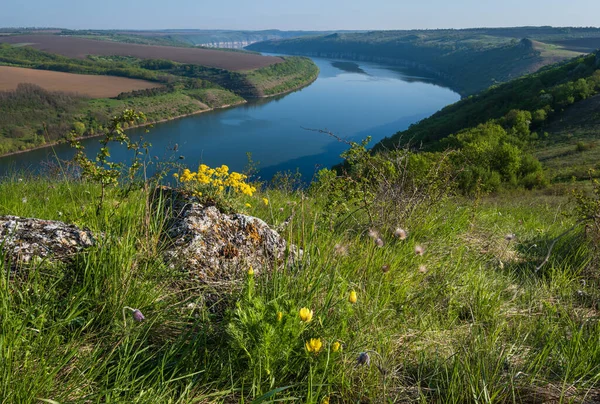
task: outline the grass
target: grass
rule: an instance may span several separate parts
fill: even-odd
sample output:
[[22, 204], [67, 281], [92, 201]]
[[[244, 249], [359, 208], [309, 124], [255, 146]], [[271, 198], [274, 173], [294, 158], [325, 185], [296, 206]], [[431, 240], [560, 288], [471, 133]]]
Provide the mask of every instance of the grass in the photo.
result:
[[537, 148], [535, 154], [543, 163], [550, 175], [558, 181], [568, 181], [573, 178], [580, 181], [590, 179], [589, 170], [600, 168], [598, 164], [600, 157], [600, 148], [598, 144], [598, 134], [600, 130], [598, 123], [599, 114], [597, 109], [600, 104], [600, 96], [594, 96], [567, 107], [563, 113], [552, 119], [541, 128], [540, 132], [547, 132], [549, 136]]
[[[573, 224], [567, 199], [545, 193], [508, 194], [476, 200], [453, 198], [378, 231], [385, 245], [376, 247], [360, 214], [332, 228], [323, 207], [326, 195], [263, 189], [246, 211], [278, 227], [294, 212], [291, 224], [282, 231], [286, 239], [304, 249], [305, 263], [258, 275], [246, 275], [226, 288], [196, 283], [176, 268], [171, 270], [162, 261], [164, 216], [147, 210], [144, 191], [112, 189], [100, 216], [94, 212], [99, 190], [95, 185], [73, 180], [54, 180], [13, 176], [0, 181], [0, 213], [68, 221], [103, 234], [102, 242], [67, 266], [43, 262], [14, 274], [1, 267], [0, 298], [0, 395], [4, 402], [55, 402], [212, 403], [293, 401], [310, 403], [341, 402], [577, 402], [595, 397], [600, 376], [600, 350], [598, 346], [598, 290], [592, 251], [583, 233], [574, 232], [559, 241], [547, 265], [536, 273], [534, 269], [545, 256], [551, 239]], [[141, 309], [147, 320], [138, 323], [122, 315], [125, 306]], [[324, 347], [316, 354], [307, 351], [304, 344], [312, 338], [320, 338]], [[297, 315], [301, 307], [312, 309], [315, 317], [306, 324]], [[408, 230], [407, 240], [397, 240], [391, 233], [397, 225]], [[370, 366], [356, 364], [360, 352], [370, 353]], [[357, 293], [357, 303], [349, 303], [350, 291]], [[414, 252], [417, 244], [426, 250], [421, 257]], [[333, 352], [333, 342], [341, 342], [342, 350]], [[508, 233], [515, 234], [515, 240], [505, 240]]]

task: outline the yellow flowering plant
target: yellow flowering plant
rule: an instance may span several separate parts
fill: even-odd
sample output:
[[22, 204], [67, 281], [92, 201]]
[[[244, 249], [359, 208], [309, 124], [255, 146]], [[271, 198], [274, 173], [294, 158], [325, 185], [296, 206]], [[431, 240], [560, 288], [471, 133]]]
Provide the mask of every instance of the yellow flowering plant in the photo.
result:
[[310, 340], [305, 343], [306, 348], [308, 352], [317, 353], [321, 350], [323, 344], [321, 340], [321, 339], [316, 338], [311, 338]]
[[197, 196], [214, 202], [223, 201], [229, 196], [236, 195], [243, 195], [251, 197], [256, 192], [256, 188], [247, 182], [248, 177], [241, 173], [230, 171], [228, 165], [221, 165], [220, 167], [212, 168], [204, 164], [200, 164], [197, 171], [192, 171], [186, 167], [180, 174], [173, 174], [183, 188], [194, 193]]
[[304, 307], [300, 309], [299, 314], [301, 321], [307, 323], [311, 321], [313, 317], [313, 311], [305, 307]]

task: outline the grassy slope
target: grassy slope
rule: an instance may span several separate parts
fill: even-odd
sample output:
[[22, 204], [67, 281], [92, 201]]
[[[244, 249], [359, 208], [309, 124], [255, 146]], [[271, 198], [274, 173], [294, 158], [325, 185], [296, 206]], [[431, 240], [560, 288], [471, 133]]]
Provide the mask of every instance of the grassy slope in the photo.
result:
[[[570, 45], [572, 40], [577, 45], [577, 38], [586, 38], [590, 44], [596, 44], [600, 49], [600, 29], [566, 29], [546, 27], [523, 27], [522, 28], [488, 29], [407, 31], [375, 31], [367, 33], [343, 34], [262, 42], [247, 47], [253, 50], [374, 61], [418, 67], [439, 75], [445, 82], [464, 95], [474, 94], [496, 83], [506, 81], [537, 70], [541, 67], [592, 50]], [[565, 40], [565, 43], [543, 43], [539, 41], [533, 42], [522, 38], [540, 39], [546, 41], [553, 41]]]
[[[144, 215], [144, 195], [136, 191], [128, 196], [114, 190], [108, 194], [107, 209], [98, 218], [93, 211], [99, 188], [79, 182], [50, 181], [15, 177], [0, 181], [0, 213], [69, 221], [105, 234], [103, 242], [69, 267], [53, 267], [46, 263], [10, 278], [0, 264], [0, 355], [0, 396], [10, 402], [32, 402], [33, 397], [59, 401], [103, 401], [149, 403], [201, 401], [211, 403], [250, 401], [275, 388], [290, 386], [275, 397], [295, 397], [305, 403], [321, 403], [325, 396], [333, 403], [365, 401], [374, 402], [539, 402], [560, 398], [596, 398], [600, 357], [597, 343], [599, 290], [589, 265], [592, 256], [583, 235], [574, 233], [560, 240], [548, 265], [538, 274], [532, 269], [542, 260], [551, 239], [571, 225], [572, 220], [562, 216], [565, 199], [532, 194], [526, 199], [509, 195], [480, 201], [452, 200], [415, 213], [400, 224], [410, 232], [407, 241], [394, 240], [389, 229], [380, 229], [386, 245], [377, 249], [358, 219], [330, 230], [322, 208], [324, 195], [266, 191], [244, 201], [253, 204], [247, 211], [277, 226], [295, 210], [296, 216], [285, 233], [288, 240], [301, 246], [311, 261], [304, 266], [255, 278], [254, 293], [248, 290], [250, 279], [232, 288], [232, 295], [196, 283], [183, 273], [164, 267], [160, 258], [161, 215]], [[146, 316], [146, 322], [135, 323], [121, 314], [124, 306], [139, 308]], [[322, 338], [326, 345], [318, 356], [305, 351], [304, 344], [309, 338]], [[298, 321], [298, 310], [305, 306], [314, 310], [315, 318], [307, 326]], [[358, 353], [371, 350], [371, 367], [355, 365]], [[357, 304], [348, 303], [349, 290], [358, 291]], [[334, 340], [344, 343], [341, 352], [330, 351]], [[422, 258], [412, 251], [417, 244], [426, 248]], [[514, 232], [517, 239], [508, 243], [503, 236]], [[264, 196], [271, 200], [267, 207], [259, 201]], [[277, 322], [277, 310], [283, 312], [282, 322]], [[346, 245], [345, 254], [335, 245]]]
[[293, 57], [286, 57], [284, 63], [273, 65], [268, 67], [247, 72], [245, 77], [255, 88], [259, 89], [261, 96], [269, 96], [284, 93], [305, 86], [318, 78], [319, 71], [318, 67], [309, 58]]
[[569, 107], [561, 114], [553, 118], [542, 129], [549, 134], [549, 138], [538, 145], [535, 153], [538, 158], [556, 179], [562, 181], [567, 181], [573, 178], [580, 179], [589, 179], [589, 169], [600, 170], [600, 96], [597, 95], [586, 100], [581, 101]]

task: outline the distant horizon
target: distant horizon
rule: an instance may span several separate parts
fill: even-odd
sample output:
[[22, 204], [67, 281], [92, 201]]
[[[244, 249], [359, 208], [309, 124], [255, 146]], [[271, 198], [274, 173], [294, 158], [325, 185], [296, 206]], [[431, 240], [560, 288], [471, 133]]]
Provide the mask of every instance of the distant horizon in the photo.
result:
[[277, 29], [287, 31], [402, 30], [496, 28], [528, 26], [583, 27], [597, 27], [600, 11], [600, 2], [596, 0], [571, 0], [568, 4], [561, 0], [508, 0], [500, 2], [490, 2], [478, 0], [459, 0], [449, 3], [445, 0], [400, 1], [384, 0], [372, 0], [367, 4], [359, 0], [305, 0], [300, 3], [282, 2], [278, 0], [262, 0], [258, 3], [241, 0], [230, 0], [223, 2], [212, 2], [200, 0], [171, 0], [168, 4], [161, 0], [105, 0], [101, 2], [84, 2], [77, 0], [5, 0], [0, 15], [0, 27], [63, 27], [68, 29], [125, 30], [206, 29], [224, 29], [238, 31], [257, 31], [269, 29]]
[[371, 31], [415, 31], [460, 30], [493, 29], [524, 28], [563, 28], [586, 29], [600, 29], [600, 25], [596, 26], [580, 26], [558, 25], [506, 25], [504, 26], [480, 26], [458, 27], [432, 28], [410, 28], [404, 29], [400, 28], [394, 29], [287, 29], [275, 28], [253, 29], [217, 28], [126, 28], [73, 28], [57, 26], [0, 26], [0, 30], [14, 29], [31, 30], [59, 30], [82, 31], [182, 31], [245, 31], [252, 32], [271, 31], [292, 32], [296, 31], [301, 32], [309, 32], [354, 31], [368, 32]]

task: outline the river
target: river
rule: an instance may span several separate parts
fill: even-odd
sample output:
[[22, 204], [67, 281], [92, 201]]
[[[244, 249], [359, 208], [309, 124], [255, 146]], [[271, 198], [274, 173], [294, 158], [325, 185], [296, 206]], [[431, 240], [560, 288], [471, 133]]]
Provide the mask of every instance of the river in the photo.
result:
[[[306, 128], [329, 131], [342, 138], [355, 141], [371, 135], [373, 145], [381, 139], [406, 128], [413, 123], [460, 99], [458, 94], [427, 77], [404, 70], [371, 63], [340, 61], [312, 58], [321, 70], [318, 79], [309, 86], [289, 94], [269, 99], [254, 100], [240, 106], [208, 112], [159, 124], [146, 133], [143, 129], [135, 129], [128, 132], [133, 138], [143, 134], [145, 140], [152, 144], [151, 152], [152, 160], [176, 159], [191, 168], [196, 168], [200, 162], [212, 166], [226, 164], [233, 170], [243, 170], [247, 163], [247, 152], [251, 152], [253, 161], [258, 162], [262, 179], [269, 179], [278, 171], [299, 169], [305, 180], [310, 180], [318, 168], [331, 166], [341, 161], [339, 155], [345, 148], [344, 144], [325, 134], [307, 130]], [[72, 158], [73, 150], [65, 144], [0, 158], [0, 174], [20, 170], [38, 172], [43, 169], [42, 161]], [[114, 160], [127, 161], [132, 157], [123, 147], [113, 147], [110, 154]], [[90, 138], [82, 142], [92, 156], [99, 148], [99, 138]]]

